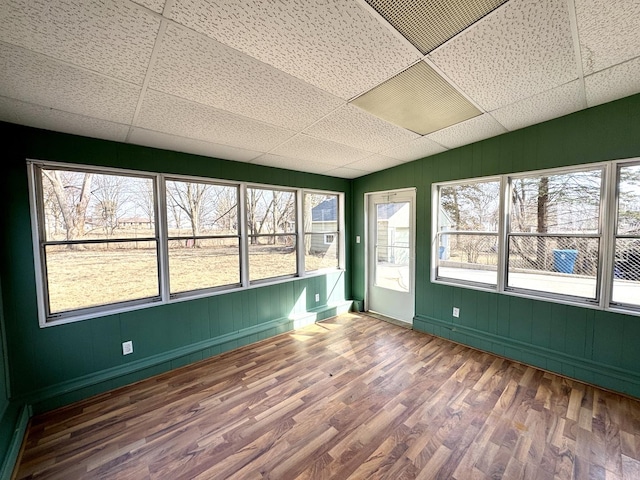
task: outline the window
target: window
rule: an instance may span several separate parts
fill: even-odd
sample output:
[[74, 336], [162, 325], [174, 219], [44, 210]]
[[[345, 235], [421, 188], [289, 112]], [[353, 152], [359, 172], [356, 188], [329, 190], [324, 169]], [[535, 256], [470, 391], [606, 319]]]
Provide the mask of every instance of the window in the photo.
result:
[[119, 303], [158, 300], [160, 294], [158, 280], [158, 246], [155, 208], [155, 181], [152, 177], [99, 173], [88, 170], [70, 170], [59, 168], [36, 168], [37, 185], [38, 242], [37, 249], [41, 264], [44, 307], [47, 317], [56, 318], [70, 311], [77, 311]]
[[340, 244], [339, 243], [340, 215], [339, 196], [334, 194], [312, 193], [305, 193], [303, 204], [304, 212], [304, 227], [305, 271], [315, 271], [330, 268], [338, 268]]
[[488, 180], [440, 186], [438, 190], [439, 198], [439, 206], [436, 239], [437, 250], [436, 265], [436, 278], [449, 279], [476, 284], [496, 286], [497, 282], [498, 224], [499, 214], [500, 180]]
[[258, 188], [247, 188], [247, 223], [249, 243], [249, 275], [251, 281], [259, 280], [283, 276], [293, 276], [297, 270], [297, 263], [296, 202], [295, 193], [290, 191], [275, 190]]
[[[39, 317], [41, 326], [54, 325], [196, 296], [201, 297], [281, 279], [304, 276], [309, 272], [340, 268], [344, 255], [342, 251], [342, 194], [333, 192], [317, 192], [268, 186], [253, 186], [210, 179], [167, 176], [160, 174], [45, 162], [28, 161]], [[304, 232], [304, 241], [299, 241], [299, 232]], [[305, 208], [311, 209], [309, 215], [302, 214]]]
[[612, 295], [611, 299], [612, 304], [620, 306], [640, 307], [640, 164], [620, 165], [617, 172], [617, 209], [614, 246], [614, 269]]
[[168, 250], [171, 294], [177, 295], [183, 292], [233, 285], [240, 286], [240, 237], [238, 229], [238, 187], [210, 183], [173, 180], [166, 180], [167, 223], [168, 227]]
[[507, 288], [527, 290], [577, 297], [596, 302], [598, 298], [599, 257], [601, 241], [600, 208], [603, 174], [603, 168], [573, 171], [554, 174], [541, 174], [511, 178], [509, 187], [510, 207], [507, 240]]
[[640, 314], [640, 162], [636, 159], [504, 176], [493, 179], [477, 179], [434, 184], [432, 281], [483, 289], [568, 303]]

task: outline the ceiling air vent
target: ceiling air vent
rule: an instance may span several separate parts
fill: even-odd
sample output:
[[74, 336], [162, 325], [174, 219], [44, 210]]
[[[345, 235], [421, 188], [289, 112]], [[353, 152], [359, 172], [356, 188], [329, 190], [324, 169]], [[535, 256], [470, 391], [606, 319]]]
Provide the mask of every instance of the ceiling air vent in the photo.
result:
[[479, 115], [481, 112], [428, 65], [424, 61], [420, 62], [355, 99], [351, 103], [376, 116], [386, 121], [422, 135], [430, 133]]
[[425, 55], [458, 34], [507, 1], [508, 0], [367, 0], [365, 1], [417, 48]]

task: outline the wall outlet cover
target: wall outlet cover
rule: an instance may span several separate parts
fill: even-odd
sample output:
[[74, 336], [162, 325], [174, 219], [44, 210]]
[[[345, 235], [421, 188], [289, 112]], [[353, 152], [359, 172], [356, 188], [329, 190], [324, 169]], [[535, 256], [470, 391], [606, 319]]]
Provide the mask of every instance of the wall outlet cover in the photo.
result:
[[315, 302], [319, 302], [320, 298], [320, 295], [319, 294], [315, 294]]
[[453, 317], [459, 318], [460, 311], [458, 307], [453, 307]]
[[122, 343], [122, 349], [123, 355], [133, 354], [133, 345], [132, 341], [127, 341]]

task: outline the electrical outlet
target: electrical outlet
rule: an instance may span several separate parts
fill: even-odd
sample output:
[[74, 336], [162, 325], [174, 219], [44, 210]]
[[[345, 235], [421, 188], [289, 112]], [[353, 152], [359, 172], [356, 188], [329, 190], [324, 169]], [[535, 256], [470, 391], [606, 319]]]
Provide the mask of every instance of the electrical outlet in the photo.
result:
[[320, 300], [320, 296], [319, 294], [315, 294], [315, 302], [319, 302]]
[[133, 354], [133, 345], [132, 341], [127, 341], [122, 343], [122, 349], [123, 355]]
[[356, 237], [356, 243], [359, 243], [357, 244], [361, 243], [361, 238], [358, 234]]
[[460, 313], [460, 309], [457, 307], [453, 307], [453, 317], [454, 317], [458, 318]]

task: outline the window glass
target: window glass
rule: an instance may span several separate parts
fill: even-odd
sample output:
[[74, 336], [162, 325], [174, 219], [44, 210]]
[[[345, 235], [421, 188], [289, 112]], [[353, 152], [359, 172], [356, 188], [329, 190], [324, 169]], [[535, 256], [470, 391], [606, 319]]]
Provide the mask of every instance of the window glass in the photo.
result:
[[249, 275], [250, 281], [293, 275], [297, 273], [296, 197], [294, 192], [259, 188], [247, 188], [247, 225], [249, 249]]
[[159, 297], [158, 256], [155, 222], [154, 179], [146, 177], [97, 173], [90, 171], [44, 168], [39, 170], [41, 215], [39, 219], [41, 232], [40, 251], [44, 281], [47, 313], [51, 315], [82, 309], [151, 298]]
[[625, 166], [621, 166], [618, 170], [617, 182], [618, 186], [617, 219], [615, 241], [615, 252], [612, 301], [617, 304], [623, 304], [640, 307], [640, 164]]
[[446, 278], [482, 284], [497, 285], [499, 203], [500, 193], [500, 182], [496, 180], [441, 186], [439, 190], [439, 200], [436, 262], [438, 278]]
[[240, 239], [238, 229], [238, 187], [202, 182], [167, 180], [166, 185], [170, 294], [176, 294], [191, 291], [240, 284]]
[[157, 251], [155, 242], [145, 241], [65, 245], [44, 245], [44, 261], [47, 274], [48, 306], [51, 314], [154, 297], [159, 296]]
[[339, 203], [338, 195], [319, 193], [305, 193], [303, 204], [303, 215], [305, 266], [305, 271], [314, 271], [329, 268], [339, 268]]
[[508, 240], [508, 264], [507, 287], [596, 300], [598, 296], [597, 287], [600, 240], [600, 220], [599, 216], [602, 186], [603, 169], [596, 169], [555, 174], [513, 178], [510, 183], [510, 216]]

